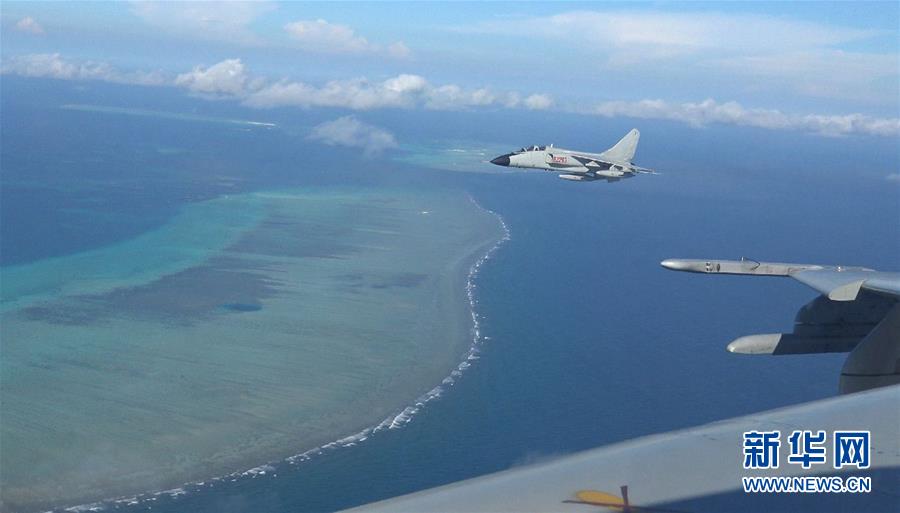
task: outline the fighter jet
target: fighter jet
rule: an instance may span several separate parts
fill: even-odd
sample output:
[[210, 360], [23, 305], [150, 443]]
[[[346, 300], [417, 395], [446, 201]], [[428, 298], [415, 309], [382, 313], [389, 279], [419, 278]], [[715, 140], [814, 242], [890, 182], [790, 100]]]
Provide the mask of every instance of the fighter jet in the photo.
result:
[[640, 136], [638, 129], [633, 129], [612, 147], [601, 153], [582, 152], [547, 146], [535, 146], [522, 148], [514, 152], [499, 156], [489, 161], [495, 165], [513, 167], [538, 169], [561, 173], [558, 178], [575, 181], [587, 181], [604, 180], [612, 182], [631, 177], [638, 173], [654, 173], [653, 170], [636, 166], [632, 162]]

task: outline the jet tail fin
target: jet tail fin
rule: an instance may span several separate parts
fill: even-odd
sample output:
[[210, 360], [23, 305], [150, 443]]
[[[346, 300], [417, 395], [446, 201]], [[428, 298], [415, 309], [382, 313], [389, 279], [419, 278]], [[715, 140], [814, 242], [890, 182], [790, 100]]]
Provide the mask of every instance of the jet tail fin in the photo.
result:
[[637, 129], [633, 129], [618, 142], [614, 146], [602, 153], [603, 157], [615, 162], [631, 163], [636, 151], [640, 135], [640, 133]]

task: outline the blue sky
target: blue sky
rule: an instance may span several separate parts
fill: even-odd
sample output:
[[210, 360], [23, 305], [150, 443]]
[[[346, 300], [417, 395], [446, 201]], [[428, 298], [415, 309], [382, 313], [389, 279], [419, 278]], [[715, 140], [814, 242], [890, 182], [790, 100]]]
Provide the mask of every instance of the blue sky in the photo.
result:
[[526, 109], [584, 113], [602, 116], [677, 120], [692, 126], [722, 123], [815, 132], [827, 135], [858, 134], [895, 137], [900, 131], [898, 91], [900, 87], [900, 6], [897, 2], [683, 3], [213, 3], [4, 3], [1, 15], [3, 72], [71, 80], [97, 80], [183, 88], [187, 94], [235, 101], [256, 109], [342, 107], [349, 112], [386, 108], [463, 110], [470, 109]]

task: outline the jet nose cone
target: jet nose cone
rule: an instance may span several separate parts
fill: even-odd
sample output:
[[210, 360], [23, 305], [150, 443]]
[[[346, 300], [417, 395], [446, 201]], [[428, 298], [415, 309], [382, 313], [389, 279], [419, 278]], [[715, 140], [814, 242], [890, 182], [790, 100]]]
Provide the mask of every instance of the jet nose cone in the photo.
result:
[[508, 154], [505, 155], [499, 156], [489, 161], [493, 164], [501, 166], [509, 166], [510, 162], [510, 159]]

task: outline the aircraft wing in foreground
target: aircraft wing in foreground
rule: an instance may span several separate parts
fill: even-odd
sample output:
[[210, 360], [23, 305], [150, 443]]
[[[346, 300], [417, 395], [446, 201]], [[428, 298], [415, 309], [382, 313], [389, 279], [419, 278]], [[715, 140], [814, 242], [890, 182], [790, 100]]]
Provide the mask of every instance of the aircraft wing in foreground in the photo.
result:
[[[741, 337], [727, 346], [730, 352], [784, 354], [850, 351], [841, 374], [841, 391], [854, 393], [673, 432], [644, 437], [567, 456], [551, 462], [509, 470], [356, 508], [352, 512], [429, 513], [535, 513], [608, 511], [633, 512], [742, 511], [896, 511], [900, 500], [900, 375], [900, 273], [886, 273], [863, 268], [742, 261], [673, 259], [661, 262], [668, 269], [698, 273], [793, 277], [823, 294], [801, 308], [792, 333]], [[747, 441], [767, 432], [775, 444], [774, 468], [747, 467], [747, 457], [759, 447]], [[747, 492], [748, 478], [758, 486], [790, 486], [795, 493]], [[839, 443], [847, 434], [865, 436], [867, 446]], [[790, 459], [815, 448], [817, 462]], [[813, 440], [794, 438], [798, 432]], [[843, 465], [850, 457], [856, 464]]]
[[[513, 469], [353, 509], [354, 513], [474, 513], [478, 512], [507, 513], [673, 512], [850, 511], [895, 511], [898, 499], [896, 486], [900, 475], [900, 420], [896, 411], [900, 400], [900, 387], [896, 385], [714, 423], [685, 430], [654, 435], [582, 452], [543, 464]], [[830, 438], [836, 430], [863, 429], [869, 431], [871, 443], [870, 467], [866, 470], [848, 469], [834, 470], [833, 450], [826, 450], [827, 461], [807, 468], [786, 462], [789, 435], [795, 430], [824, 430]], [[804, 485], [810, 478], [813, 487], [839, 476], [848, 485], [847, 477], [871, 476], [871, 491], [864, 493], [745, 493], [743, 487], [743, 477], [802, 478]], [[749, 470], [743, 467], [742, 443], [745, 432], [780, 430], [781, 462], [779, 469]]]
[[[839, 389], [841, 393], [849, 393], [880, 386], [900, 383], [900, 277], [900, 273], [875, 271], [869, 268], [761, 262], [746, 259], [738, 261], [720, 260], [690, 260], [671, 259], [661, 262], [662, 266], [672, 270], [700, 273], [790, 277], [815, 289], [822, 294], [798, 310], [791, 333], [749, 335], [734, 340], [726, 347], [730, 352], [749, 354], [799, 354], [841, 352], [850, 352], [840, 374]], [[895, 405], [894, 412], [900, 410], [900, 405]]]

